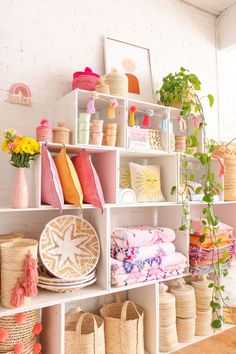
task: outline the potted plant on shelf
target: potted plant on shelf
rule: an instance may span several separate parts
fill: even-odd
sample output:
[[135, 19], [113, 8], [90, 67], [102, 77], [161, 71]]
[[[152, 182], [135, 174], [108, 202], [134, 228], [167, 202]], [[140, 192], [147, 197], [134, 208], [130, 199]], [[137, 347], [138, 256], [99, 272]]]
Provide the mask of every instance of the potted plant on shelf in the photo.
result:
[[40, 153], [40, 145], [36, 140], [31, 138], [27, 136], [18, 135], [14, 129], [4, 130], [2, 142], [2, 150], [7, 152], [11, 155], [10, 164], [17, 168], [14, 182], [12, 192], [11, 207], [16, 208], [28, 208], [28, 187], [25, 175], [25, 168], [30, 168], [30, 163], [32, 160], [36, 160]]
[[[189, 198], [186, 192], [187, 188], [194, 189], [191, 182], [195, 180], [194, 171], [190, 168], [188, 156], [191, 155], [196, 159], [203, 168], [203, 173], [200, 179], [203, 187], [197, 187], [193, 192], [196, 194], [202, 194], [202, 200], [205, 204], [203, 208], [200, 218], [204, 235], [200, 238], [200, 242], [204, 243], [206, 237], [211, 237], [212, 245], [212, 261], [211, 265], [212, 269], [211, 276], [212, 279], [208, 286], [213, 290], [211, 304], [213, 315], [212, 327], [216, 329], [221, 327], [224, 320], [222, 313], [222, 302], [224, 302], [222, 293], [225, 289], [221, 284], [221, 277], [227, 275], [227, 263], [229, 258], [225, 253], [222, 257], [219, 251], [220, 241], [217, 237], [217, 232], [219, 228], [219, 221], [218, 217], [214, 215], [213, 204], [214, 206], [214, 197], [222, 187], [216, 180], [212, 167], [212, 161], [215, 157], [214, 152], [216, 147], [216, 143], [213, 139], [208, 139], [206, 133], [206, 123], [202, 101], [198, 94], [201, 89], [201, 82], [196, 75], [181, 67], [178, 73], [171, 73], [164, 77], [162, 86], [158, 92], [162, 103], [169, 106], [178, 104], [180, 111], [179, 115], [186, 123], [186, 127], [188, 119], [194, 119], [194, 129], [190, 136], [187, 129], [187, 146], [185, 151], [181, 156], [181, 160], [182, 172], [180, 178], [180, 183], [185, 186], [182, 192], [183, 217], [182, 224], [178, 229], [182, 231], [188, 230], [192, 231], [192, 224], [189, 215], [189, 211], [188, 204]], [[198, 135], [200, 130], [202, 130], [204, 145], [203, 151], [195, 152], [198, 145]], [[213, 95], [207, 95], [208, 100], [211, 108], [214, 102]], [[176, 186], [173, 186], [171, 193], [174, 194], [177, 190]], [[221, 165], [220, 174], [224, 173], [221, 161]], [[191, 115], [193, 109], [196, 116]]]

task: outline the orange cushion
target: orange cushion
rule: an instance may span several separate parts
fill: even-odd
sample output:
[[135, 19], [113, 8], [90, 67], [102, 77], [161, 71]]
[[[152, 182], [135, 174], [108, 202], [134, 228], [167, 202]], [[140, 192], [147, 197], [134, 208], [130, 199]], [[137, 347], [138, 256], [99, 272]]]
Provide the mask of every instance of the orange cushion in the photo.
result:
[[76, 205], [77, 206], [82, 206], [83, 200], [83, 195], [81, 186], [76, 172], [72, 162], [66, 153], [66, 149], [64, 146], [55, 158], [54, 156], [54, 159], [60, 179], [64, 196], [65, 202]]

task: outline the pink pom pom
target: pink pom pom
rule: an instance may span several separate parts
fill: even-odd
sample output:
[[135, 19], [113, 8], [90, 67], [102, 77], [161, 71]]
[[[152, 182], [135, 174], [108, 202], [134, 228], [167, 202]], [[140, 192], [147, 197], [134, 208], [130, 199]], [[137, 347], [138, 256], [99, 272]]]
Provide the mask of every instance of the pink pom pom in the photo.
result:
[[22, 343], [17, 343], [16, 345], [15, 343], [13, 350], [15, 354], [19, 354], [23, 353], [23, 352], [25, 348], [24, 349], [24, 344]]
[[33, 331], [32, 331], [35, 336], [37, 336], [41, 333], [42, 329], [42, 324], [40, 323], [36, 323], [33, 329]]
[[36, 343], [33, 345], [33, 349], [34, 353], [39, 354], [41, 351], [42, 347], [40, 343]]
[[37, 295], [38, 291], [37, 287], [38, 281], [38, 277], [37, 264], [35, 260], [30, 252], [29, 251], [24, 262], [24, 278], [23, 285], [25, 292], [25, 296], [29, 297], [33, 297]]
[[21, 324], [25, 323], [27, 319], [27, 314], [23, 312], [24, 313], [20, 313], [16, 315], [16, 323]]
[[9, 339], [9, 334], [7, 330], [5, 329], [0, 329], [0, 342], [4, 342]]
[[24, 298], [25, 294], [24, 289], [19, 282], [18, 280], [13, 288], [12, 287], [11, 294], [11, 298], [10, 305], [13, 307], [18, 307], [22, 306], [24, 302]]

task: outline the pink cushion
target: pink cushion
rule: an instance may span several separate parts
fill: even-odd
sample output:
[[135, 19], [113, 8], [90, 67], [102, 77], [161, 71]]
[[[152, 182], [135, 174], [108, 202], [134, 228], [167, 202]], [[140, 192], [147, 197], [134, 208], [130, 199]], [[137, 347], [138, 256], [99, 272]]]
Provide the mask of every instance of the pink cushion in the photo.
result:
[[51, 155], [44, 144], [42, 147], [42, 163], [41, 186], [41, 199], [42, 203], [51, 205], [61, 210], [63, 209], [64, 202], [63, 193], [58, 173], [55, 164]]
[[89, 154], [86, 150], [83, 150], [71, 159], [74, 165], [80, 181], [81, 186], [83, 191], [84, 201], [97, 207], [103, 209], [105, 203], [102, 189], [99, 178], [95, 169], [90, 159]]

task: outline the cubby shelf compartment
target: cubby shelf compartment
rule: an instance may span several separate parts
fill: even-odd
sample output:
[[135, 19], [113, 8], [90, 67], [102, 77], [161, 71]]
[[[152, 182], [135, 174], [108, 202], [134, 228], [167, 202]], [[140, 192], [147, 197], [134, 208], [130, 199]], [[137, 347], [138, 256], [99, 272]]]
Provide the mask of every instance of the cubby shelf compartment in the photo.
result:
[[[77, 138], [78, 132], [78, 118], [80, 112], [86, 112], [87, 108], [87, 103], [89, 98], [93, 93], [90, 91], [75, 89], [59, 100], [56, 105], [54, 114], [56, 118], [55, 124], [60, 121], [64, 122], [68, 128], [70, 128], [72, 132], [71, 140], [72, 144], [78, 144], [79, 142]], [[126, 112], [126, 101], [124, 98], [98, 93], [96, 93], [95, 106], [96, 113], [92, 115], [91, 120], [96, 119], [104, 119], [104, 125], [108, 122], [108, 116], [107, 112], [109, 103], [111, 99], [116, 99], [118, 103], [118, 107], [116, 109], [116, 116], [114, 120], [109, 120], [118, 124], [116, 146], [121, 147], [125, 147], [126, 141], [126, 126], [125, 122]]]

